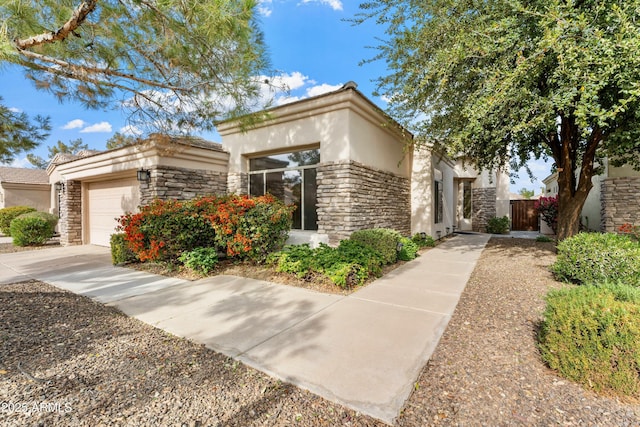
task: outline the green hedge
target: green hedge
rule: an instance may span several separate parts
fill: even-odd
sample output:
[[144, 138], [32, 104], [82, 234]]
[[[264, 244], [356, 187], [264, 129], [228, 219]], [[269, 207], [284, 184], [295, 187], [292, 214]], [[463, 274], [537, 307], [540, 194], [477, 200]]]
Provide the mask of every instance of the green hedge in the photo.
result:
[[589, 285], [551, 291], [546, 297], [547, 305], [539, 335], [539, 347], [544, 361], [563, 376], [598, 391], [610, 391], [640, 398], [640, 294], [640, 289], [620, 284], [606, 284], [598, 287]]
[[0, 232], [5, 235], [10, 235], [10, 225], [12, 220], [16, 218], [16, 217], [25, 213], [34, 212], [37, 210], [31, 207], [25, 206], [15, 206], [11, 207], [0, 209]]
[[487, 225], [486, 229], [487, 233], [496, 234], [509, 234], [510, 228], [510, 220], [508, 216], [504, 216], [502, 217], [493, 217], [489, 219]]
[[396, 262], [398, 254], [397, 251], [397, 247], [402, 237], [399, 232], [391, 229], [381, 228], [376, 228], [374, 229], [366, 229], [353, 232], [350, 237], [350, 240], [359, 242], [371, 248], [380, 253], [383, 257], [385, 264], [391, 264]]
[[558, 255], [556, 261], [551, 268], [558, 279], [581, 284], [598, 283], [608, 281], [620, 281], [633, 286], [640, 286], [640, 244], [636, 241], [627, 236], [610, 233], [580, 233], [561, 242], [557, 245]]
[[41, 245], [47, 242], [53, 236], [57, 222], [57, 218], [51, 214], [43, 212], [29, 212], [18, 216], [11, 221], [10, 228], [10, 232], [14, 245], [19, 246], [26, 246]]

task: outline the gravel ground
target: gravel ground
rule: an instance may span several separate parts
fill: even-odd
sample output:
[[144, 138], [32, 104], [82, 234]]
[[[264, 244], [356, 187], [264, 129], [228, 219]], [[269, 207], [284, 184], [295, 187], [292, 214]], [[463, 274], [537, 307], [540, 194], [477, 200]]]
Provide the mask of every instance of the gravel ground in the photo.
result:
[[[173, 336], [128, 317], [114, 309], [39, 282], [32, 281], [0, 287], [0, 426], [100, 425], [163, 426], [292, 426], [378, 426], [379, 422], [270, 377], [194, 343]], [[556, 376], [541, 363], [534, 341], [546, 290], [558, 286], [546, 269], [554, 258], [552, 245], [517, 239], [492, 239], [484, 252], [445, 333], [432, 358], [423, 371], [396, 425], [403, 426], [454, 425], [458, 426], [555, 425], [628, 426], [640, 425], [640, 405], [598, 396]]]

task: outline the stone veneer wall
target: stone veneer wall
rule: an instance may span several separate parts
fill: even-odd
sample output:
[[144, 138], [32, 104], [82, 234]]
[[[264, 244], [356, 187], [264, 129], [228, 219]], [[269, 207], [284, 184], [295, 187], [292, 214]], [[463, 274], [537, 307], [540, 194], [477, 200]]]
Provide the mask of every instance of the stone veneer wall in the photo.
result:
[[81, 206], [82, 187], [80, 181], [66, 181], [65, 185], [60, 198], [60, 217], [59, 221], [60, 239], [61, 246], [67, 246], [71, 245], [82, 244], [82, 204]]
[[410, 181], [406, 178], [387, 172], [371, 168], [353, 161], [344, 161], [319, 165], [317, 169], [317, 199], [318, 233], [328, 235], [330, 244], [336, 244], [342, 239], [348, 238], [351, 233], [356, 230], [381, 227], [394, 229], [405, 235], [409, 235], [411, 230]]
[[229, 194], [248, 194], [248, 173], [229, 173], [227, 180], [227, 186]]
[[620, 178], [608, 178], [603, 180], [601, 184], [601, 230], [607, 232], [615, 232], [623, 223], [640, 224], [640, 177], [622, 177]]
[[142, 206], [148, 204], [155, 198], [185, 200], [193, 199], [194, 197], [208, 195], [218, 195], [227, 193], [227, 173], [204, 170], [197, 170], [173, 167], [158, 167], [150, 171], [150, 181], [140, 183], [140, 202]]
[[476, 232], [485, 232], [489, 219], [496, 216], [496, 203], [497, 191], [495, 187], [488, 187], [484, 188], [472, 188], [472, 230]]

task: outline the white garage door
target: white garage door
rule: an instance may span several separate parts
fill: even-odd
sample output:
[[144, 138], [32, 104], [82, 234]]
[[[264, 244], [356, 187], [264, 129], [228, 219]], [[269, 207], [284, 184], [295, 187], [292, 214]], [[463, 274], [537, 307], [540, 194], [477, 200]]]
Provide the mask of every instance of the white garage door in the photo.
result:
[[89, 183], [88, 188], [88, 198], [87, 211], [89, 235], [89, 243], [96, 245], [109, 246], [110, 235], [114, 233], [117, 225], [116, 218], [127, 212], [136, 211], [139, 204], [139, 184], [135, 178], [128, 178], [115, 180]]

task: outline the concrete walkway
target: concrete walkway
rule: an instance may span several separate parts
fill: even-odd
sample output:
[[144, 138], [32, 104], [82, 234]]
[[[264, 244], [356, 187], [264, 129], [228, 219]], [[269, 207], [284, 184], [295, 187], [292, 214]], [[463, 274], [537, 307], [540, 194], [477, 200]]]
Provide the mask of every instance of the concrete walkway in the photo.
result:
[[109, 249], [92, 246], [57, 248], [0, 255], [0, 284], [34, 278], [117, 307], [126, 313], [154, 326], [203, 344], [271, 375], [389, 423], [393, 422], [410, 393], [417, 377], [438, 343], [489, 235], [465, 234], [448, 239], [422, 256], [349, 296], [329, 295], [303, 289], [230, 276], [217, 276], [193, 282], [153, 275], [110, 265]]

